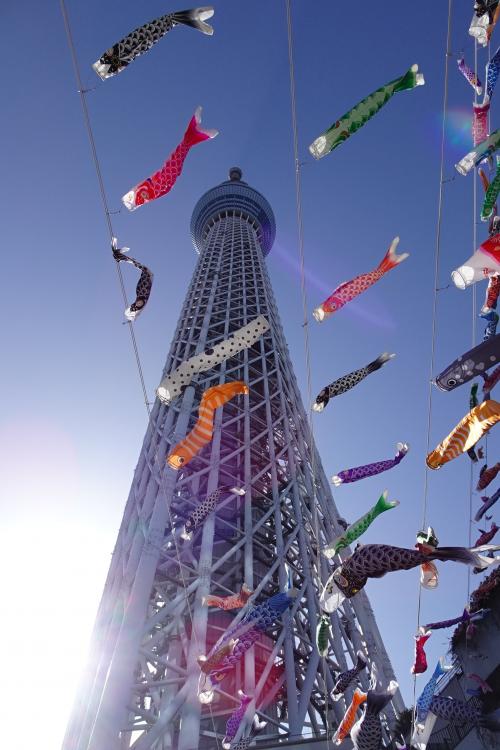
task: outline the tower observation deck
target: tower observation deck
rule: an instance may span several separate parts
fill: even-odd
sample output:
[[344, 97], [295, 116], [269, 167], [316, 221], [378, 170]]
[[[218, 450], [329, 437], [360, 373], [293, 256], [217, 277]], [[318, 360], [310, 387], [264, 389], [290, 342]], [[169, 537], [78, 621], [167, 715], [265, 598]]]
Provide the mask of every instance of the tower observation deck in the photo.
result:
[[[332, 615], [329, 656], [321, 661], [315, 646], [320, 580], [327, 581], [327, 560], [318, 555], [317, 534], [321, 545], [342, 533], [338, 513], [313, 440], [296, 381], [265, 262], [276, 235], [272, 207], [262, 195], [243, 181], [240, 168], [230, 169], [229, 179], [205, 193], [196, 204], [191, 221], [191, 236], [199, 256], [178, 321], [163, 374], [170, 373], [191, 356], [206, 351], [261, 314], [269, 321], [269, 330], [250, 347], [196, 377], [170, 405], [155, 402], [130, 491], [96, 621], [90, 653], [62, 750], [212, 750], [220, 747], [228, 717], [239, 704], [238, 688], [254, 699], [235, 740], [248, 735], [258, 748], [285, 742], [291, 747], [307, 739], [320, 741], [333, 732], [352, 697], [352, 689], [337, 703], [330, 699], [336, 671], [351, 668], [360, 649], [377, 665], [379, 680], [385, 685], [395, 677], [366, 595], [361, 591]], [[212, 702], [204, 705], [198, 698], [200, 669], [197, 658], [209, 650], [240, 611], [208, 608], [203, 601], [208, 594], [223, 596], [239, 591], [244, 583], [253, 593], [250, 602], [258, 603], [286, 588], [289, 576], [298, 593], [293, 605], [254, 645], [215, 690]], [[231, 381], [245, 381], [250, 394], [236, 397], [215, 412], [213, 439], [178, 473], [166, 465], [165, 457], [195, 424], [201, 395], [209, 387]], [[188, 541], [179, 536], [187, 516], [209, 494], [221, 486], [242, 487], [246, 494], [227, 496]], [[404, 706], [398, 692], [384, 714], [389, 723]], [[254, 708], [267, 725], [256, 735], [250, 729]], [[363, 688], [368, 686], [368, 674], [359, 675]]]

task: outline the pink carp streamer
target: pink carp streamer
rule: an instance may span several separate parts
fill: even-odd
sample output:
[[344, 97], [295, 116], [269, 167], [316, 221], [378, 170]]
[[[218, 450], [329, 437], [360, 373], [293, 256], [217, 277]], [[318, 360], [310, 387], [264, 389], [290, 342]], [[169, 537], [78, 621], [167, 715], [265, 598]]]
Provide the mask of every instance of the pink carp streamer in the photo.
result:
[[482, 94], [482, 85], [479, 79], [476, 75], [471, 69], [465, 62], [464, 58], [459, 58], [457, 61], [459, 71], [462, 73], [465, 78], [476, 92], [478, 96]]
[[490, 107], [489, 100], [485, 104], [477, 105], [473, 105], [473, 117], [472, 130], [473, 144], [475, 147], [482, 142], [488, 137], [488, 114]]
[[194, 145], [213, 138], [218, 134], [218, 130], [204, 130], [200, 128], [202, 107], [198, 107], [189, 123], [188, 127], [181, 142], [159, 170], [135, 187], [122, 197], [122, 203], [131, 211], [148, 202], [167, 194], [173, 187], [182, 170], [184, 162], [190, 150]]
[[340, 309], [378, 281], [389, 271], [394, 268], [406, 259], [410, 255], [407, 253], [396, 255], [396, 249], [399, 243], [399, 237], [396, 237], [392, 242], [389, 249], [377, 268], [370, 272], [358, 276], [353, 279], [338, 286], [328, 298], [317, 308], [312, 312], [315, 318], [319, 323]]
[[397, 443], [396, 448], [396, 453], [394, 458], [352, 468], [340, 472], [332, 477], [332, 481], [335, 486], [342, 484], [355, 482], [361, 479], [377, 475], [398, 465], [406, 455], [409, 449], [409, 445], [405, 443]]

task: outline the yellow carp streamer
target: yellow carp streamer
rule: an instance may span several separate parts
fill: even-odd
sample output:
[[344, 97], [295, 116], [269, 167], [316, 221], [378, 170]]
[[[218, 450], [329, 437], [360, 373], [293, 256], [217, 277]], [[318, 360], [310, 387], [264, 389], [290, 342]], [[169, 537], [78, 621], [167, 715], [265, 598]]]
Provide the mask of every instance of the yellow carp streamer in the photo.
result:
[[244, 382], [236, 381], [211, 387], [204, 392], [199, 406], [198, 419], [194, 427], [188, 435], [172, 449], [171, 453], [167, 457], [167, 462], [171, 468], [177, 470], [184, 466], [207, 444], [211, 441], [213, 434], [213, 423], [215, 410], [223, 405], [237, 395], [249, 393], [249, 388]]
[[466, 452], [476, 444], [490, 428], [500, 420], [500, 403], [493, 400], [486, 400], [471, 410], [452, 431], [427, 457], [426, 462], [429, 468], [437, 469], [446, 463]]

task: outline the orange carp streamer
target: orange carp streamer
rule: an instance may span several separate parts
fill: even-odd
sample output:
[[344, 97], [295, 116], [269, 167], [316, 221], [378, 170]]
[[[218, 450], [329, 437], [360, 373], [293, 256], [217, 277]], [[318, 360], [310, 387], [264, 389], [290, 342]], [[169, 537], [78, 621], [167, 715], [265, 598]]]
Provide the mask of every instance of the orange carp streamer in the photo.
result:
[[171, 468], [177, 470], [184, 466], [207, 444], [211, 441], [213, 434], [214, 411], [222, 406], [238, 394], [249, 394], [249, 388], [244, 382], [236, 381], [211, 387], [204, 392], [200, 403], [197, 422], [189, 434], [175, 446], [167, 457], [167, 462]]
[[211, 607], [216, 607], [227, 611], [228, 610], [237, 609], [244, 606], [253, 592], [246, 584], [243, 584], [239, 593], [223, 597], [212, 595], [202, 598], [202, 604]]
[[355, 721], [358, 708], [367, 700], [367, 694], [362, 692], [359, 688], [356, 688], [351, 702], [343, 718], [332, 739], [336, 745], [340, 745], [344, 739], [348, 736]]
[[446, 463], [466, 452], [476, 444], [490, 428], [500, 420], [500, 403], [493, 400], [486, 400], [471, 410], [452, 431], [427, 457], [426, 462], [429, 468], [437, 469]]

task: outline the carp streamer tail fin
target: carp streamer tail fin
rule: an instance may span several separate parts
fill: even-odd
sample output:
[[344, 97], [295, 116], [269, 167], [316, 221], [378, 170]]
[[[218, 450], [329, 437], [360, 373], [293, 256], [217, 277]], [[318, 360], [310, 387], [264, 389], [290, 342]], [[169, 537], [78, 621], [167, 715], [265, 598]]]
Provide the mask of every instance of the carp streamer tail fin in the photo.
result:
[[208, 35], [213, 35], [214, 31], [213, 27], [205, 21], [214, 15], [214, 9], [211, 5], [183, 11], [179, 11], [173, 14], [173, 18], [176, 23], [183, 24], [199, 30], [201, 32]]

